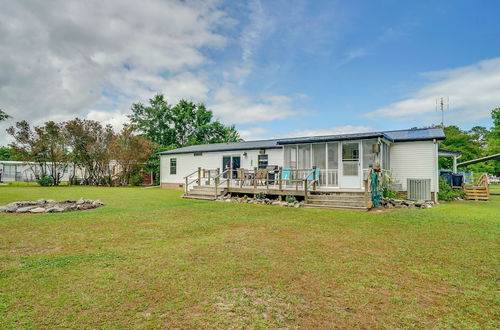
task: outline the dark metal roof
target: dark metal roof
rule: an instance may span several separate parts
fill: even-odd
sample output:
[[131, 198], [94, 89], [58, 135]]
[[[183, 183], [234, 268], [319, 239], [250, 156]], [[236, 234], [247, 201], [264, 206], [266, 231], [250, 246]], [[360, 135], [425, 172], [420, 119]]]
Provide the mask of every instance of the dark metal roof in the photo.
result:
[[441, 155], [459, 156], [463, 155], [462, 154], [461, 152], [448, 150], [442, 149], [438, 149], [438, 154]]
[[230, 151], [233, 150], [248, 150], [265, 149], [282, 148], [278, 143], [279, 139], [274, 139], [270, 140], [246, 141], [242, 142], [222, 143], [210, 144], [206, 144], [189, 146], [171, 150], [158, 153], [160, 154], [178, 154], [182, 153], [205, 152]]
[[243, 150], [270, 149], [281, 148], [281, 145], [290, 144], [333, 141], [352, 140], [379, 138], [384, 138], [392, 142], [426, 141], [427, 140], [441, 140], [445, 139], [444, 131], [440, 128], [427, 128], [425, 129], [417, 129], [360, 133], [305, 137], [277, 139], [250, 141], [227, 143], [208, 144], [188, 146], [158, 153], [161, 154], [175, 154], [201, 152], [215, 152], [220, 151]]

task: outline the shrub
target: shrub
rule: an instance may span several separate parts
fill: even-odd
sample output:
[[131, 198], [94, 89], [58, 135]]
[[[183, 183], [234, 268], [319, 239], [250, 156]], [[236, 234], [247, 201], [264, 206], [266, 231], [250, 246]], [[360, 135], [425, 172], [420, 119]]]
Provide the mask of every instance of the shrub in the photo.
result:
[[395, 198], [397, 194], [397, 192], [396, 191], [385, 188], [383, 191], [383, 197], [386, 198]]
[[264, 199], [266, 198], [266, 194], [264, 192], [260, 192], [256, 194], [255, 197], [255, 198], [260, 199]]
[[48, 175], [44, 175], [38, 179], [37, 182], [40, 186], [53, 186], [54, 184], [54, 180], [52, 176]]
[[457, 189], [453, 189], [445, 180], [441, 179], [440, 178], [439, 185], [439, 189], [438, 196], [439, 200], [448, 201], [455, 200], [453, 199], [460, 198], [464, 198], [466, 193], [462, 190]]
[[285, 197], [285, 201], [288, 203], [295, 203], [297, 201], [295, 197], [290, 195], [288, 195]]
[[144, 177], [141, 173], [137, 173], [133, 175], [132, 175], [130, 179], [130, 181], [131, 185], [136, 186], [137, 186], [141, 185], [144, 181]]

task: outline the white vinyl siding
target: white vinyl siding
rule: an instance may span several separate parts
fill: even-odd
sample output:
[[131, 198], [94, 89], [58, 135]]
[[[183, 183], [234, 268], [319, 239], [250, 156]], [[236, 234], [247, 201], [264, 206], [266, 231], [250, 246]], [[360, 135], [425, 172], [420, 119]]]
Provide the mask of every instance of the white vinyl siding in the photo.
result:
[[403, 191], [407, 191], [407, 179], [412, 178], [431, 179], [431, 191], [437, 191], [437, 145], [432, 141], [423, 141], [419, 142], [400, 142], [392, 144], [390, 148], [390, 166], [395, 184], [402, 184]]
[[[215, 169], [220, 168], [222, 172], [222, 162], [223, 156], [241, 156], [241, 167], [247, 169], [253, 169], [254, 167], [258, 167], [258, 157], [260, 153], [260, 150], [230, 150], [232, 151], [218, 152], [203, 152], [203, 156], [194, 156], [194, 153], [188, 153], [168, 155], [161, 155], [160, 160], [161, 183], [184, 183], [184, 177], [197, 170], [198, 166], [204, 169]], [[272, 165], [283, 166], [283, 152], [281, 148], [279, 149], [266, 149], [265, 152], [268, 156], [268, 165]], [[176, 174], [170, 174], [170, 159], [175, 157], [177, 170]]]

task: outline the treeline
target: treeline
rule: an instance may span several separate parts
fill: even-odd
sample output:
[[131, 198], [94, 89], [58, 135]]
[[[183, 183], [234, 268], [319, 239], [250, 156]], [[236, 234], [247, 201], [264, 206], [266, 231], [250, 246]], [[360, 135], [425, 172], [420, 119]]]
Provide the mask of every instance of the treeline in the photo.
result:
[[160, 94], [149, 100], [149, 104], [136, 103], [132, 105], [130, 120], [118, 134], [110, 125], [103, 126], [100, 122], [79, 118], [59, 123], [50, 121], [40, 126], [31, 127], [27, 121], [20, 121], [6, 130], [15, 140], [8, 147], [0, 149], [0, 155], [15, 160], [33, 162], [33, 172], [38, 180], [44, 179], [52, 185], [58, 185], [64, 173], [69, 172], [70, 182], [91, 185], [127, 185], [143, 169], [153, 174], [158, 184], [160, 166], [158, 152], [188, 145], [223, 142], [234, 142], [242, 140], [234, 126], [226, 126], [213, 118], [213, 113], [202, 104], [197, 104], [184, 100], [173, 106], [168, 103], [164, 96]]
[[[500, 153], [500, 107], [491, 111], [491, 117], [493, 121], [493, 127], [489, 128], [481, 126], [476, 126], [468, 130], [463, 130], [456, 126], [448, 126], [444, 128], [446, 139], [441, 142], [441, 148], [447, 150], [458, 151], [462, 153], [459, 162], [471, 160], [486, 156]], [[500, 161], [496, 160], [488, 161], [467, 166], [468, 169], [478, 173], [487, 172], [500, 177]], [[450, 158], [440, 157], [439, 162], [440, 168], [452, 169], [452, 161]]]
[[18, 122], [6, 130], [16, 141], [10, 145], [17, 160], [32, 162], [31, 166], [36, 180], [47, 185], [59, 185], [63, 174], [69, 172], [70, 182], [91, 185], [125, 185], [129, 183], [132, 176], [140, 171], [153, 149], [152, 142], [135, 133], [135, 128], [127, 124], [120, 133], [115, 133], [110, 125], [104, 126], [96, 121], [77, 118], [69, 121], [58, 123], [50, 121], [41, 126], [32, 127], [25, 121]]

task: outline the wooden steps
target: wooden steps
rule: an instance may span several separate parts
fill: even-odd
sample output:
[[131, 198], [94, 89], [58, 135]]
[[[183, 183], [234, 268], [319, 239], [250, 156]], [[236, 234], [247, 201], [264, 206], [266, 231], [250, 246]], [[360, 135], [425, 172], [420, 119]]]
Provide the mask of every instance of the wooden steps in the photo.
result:
[[330, 192], [326, 193], [315, 193], [309, 196], [308, 197], [307, 202], [302, 206], [306, 208], [331, 209], [341, 209], [362, 210], [366, 211], [368, 209], [366, 205], [365, 196], [364, 192]]
[[489, 193], [488, 189], [489, 188], [476, 186], [468, 187], [467, 186], [463, 189], [465, 189], [466, 199], [469, 200], [481, 200], [488, 201], [489, 199]]
[[[193, 186], [187, 193], [182, 196], [184, 198], [190, 199], [207, 200], [214, 200], [216, 199], [215, 192], [215, 188], [213, 187], [199, 186]], [[224, 191], [224, 189], [219, 187], [218, 191], [218, 195], [217, 197], [221, 195]]]
[[[358, 191], [331, 191], [325, 192], [315, 191], [308, 194], [307, 202], [300, 205], [305, 208], [330, 209], [341, 209], [365, 211], [369, 209], [366, 204], [365, 197], [365, 193], [362, 191], [356, 190]], [[216, 199], [215, 190], [213, 186], [194, 186], [186, 193], [182, 197], [187, 199], [210, 200], [215, 200], [226, 193], [228, 189], [219, 188], [218, 195]], [[294, 195], [294, 191], [290, 191], [290, 195]]]
[[469, 200], [479, 200], [488, 201], [489, 199], [489, 194], [488, 179], [486, 173], [482, 174], [478, 181], [477, 186], [465, 186], [464, 189], [466, 195], [466, 199]]

